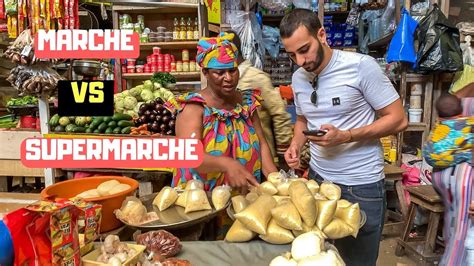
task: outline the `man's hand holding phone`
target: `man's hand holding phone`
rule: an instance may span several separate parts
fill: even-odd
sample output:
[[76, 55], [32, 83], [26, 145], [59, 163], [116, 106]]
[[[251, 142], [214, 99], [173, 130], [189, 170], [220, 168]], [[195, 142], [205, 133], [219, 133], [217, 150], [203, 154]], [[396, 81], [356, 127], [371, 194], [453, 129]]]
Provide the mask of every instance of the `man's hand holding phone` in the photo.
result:
[[350, 130], [340, 130], [332, 125], [326, 124], [321, 126], [319, 130], [303, 131], [303, 133], [311, 142], [324, 147], [329, 147], [334, 146], [352, 141], [352, 136]]

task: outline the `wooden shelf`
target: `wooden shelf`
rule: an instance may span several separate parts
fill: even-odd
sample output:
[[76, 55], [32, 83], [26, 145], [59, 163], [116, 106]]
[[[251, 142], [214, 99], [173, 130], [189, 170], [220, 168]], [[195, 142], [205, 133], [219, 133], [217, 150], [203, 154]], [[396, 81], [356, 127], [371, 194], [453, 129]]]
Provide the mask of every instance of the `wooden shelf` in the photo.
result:
[[178, 3], [166, 2], [146, 1], [128, 2], [122, 6], [120, 1], [107, 1], [113, 3], [113, 11], [128, 13], [186, 13], [195, 12], [198, 8], [198, 4], [188, 3]]
[[197, 45], [198, 41], [175, 41], [171, 42], [154, 42], [140, 43], [140, 49], [143, 50], [147, 49], [151, 49], [156, 46], [157, 46], [163, 49], [169, 49], [167, 50], [176, 49], [176, 50], [183, 49], [197, 49]]
[[[175, 78], [180, 79], [199, 79], [200, 77], [200, 72], [171, 72], [170, 74], [174, 76]], [[133, 79], [137, 80], [148, 79], [152, 77], [153, 73], [126, 73], [122, 75], [122, 78], [127, 79]]]
[[407, 127], [406, 131], [410, 131], [414, 132], [419, 131], [424, 131], [428, 129], [426, 123], [409, 123], [408, 127]]

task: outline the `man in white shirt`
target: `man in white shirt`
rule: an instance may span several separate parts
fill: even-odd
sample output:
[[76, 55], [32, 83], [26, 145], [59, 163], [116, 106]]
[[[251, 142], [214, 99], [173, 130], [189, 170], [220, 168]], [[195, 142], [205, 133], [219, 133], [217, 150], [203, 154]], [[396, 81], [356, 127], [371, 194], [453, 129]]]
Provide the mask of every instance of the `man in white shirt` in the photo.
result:
[[[351, 202], [358, 202], [367, 216], [367, 222], [361, 229], [357, 238], [349, 237], [336, 241], [336, 245], [347, 265], [376, 265], [386, 206], [384, 184], [384, 167], [383, 152], [379, 139], [384, 136], [395, 134], [405, 129], [408, 123], [400, 98], [390, 81], [373, 58], [362, 54], [333, 50], [327, 44], [325, 31], [315, 13], [305, 9], [295, 9], [284, 17], [280, 25], [281, 38], [287, 52], [292, 60], [301, 67], [293, 74], [292, 83], [297, 116], [292, 142], [285, 154], [285, 159], [290, 167], [295, 168], [299, 166], [301, 148], [309, 139], [311, 152], [310, 171], [309, 177], [321, 181], [326, 180], [340, 185], [343, 197]], [[305, 136], [302, 131], [307, 130], [321, 130], [327, 133], [323, 136]]]

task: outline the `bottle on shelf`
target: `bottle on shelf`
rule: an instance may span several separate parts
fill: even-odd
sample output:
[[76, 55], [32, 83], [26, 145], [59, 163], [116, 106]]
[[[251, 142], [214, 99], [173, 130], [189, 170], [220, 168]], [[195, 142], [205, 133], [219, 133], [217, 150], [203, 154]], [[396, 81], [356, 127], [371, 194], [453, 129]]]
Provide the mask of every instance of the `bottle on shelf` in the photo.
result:
[[179, 40], [180, 34], [179, 22], [177, 17], [175, 17], [174, 20], [173, 36], [173, 40]]
[[186, 40], [187, 34], [186, 23], [184, 17], [181, 17], [180, 22], [180, 36], [179, 40]]
[[199, 38], [199, 29], [198, 18], [196, 17], [194, 22], [193, 37], [194, 40], [198, 40]]
[[193, 38], [194, 32], [192, 24], [192, 21], [190, 17], [188, 17], [187, 22], [187, 30], [186, 39], [188, 40], [192, 40]]

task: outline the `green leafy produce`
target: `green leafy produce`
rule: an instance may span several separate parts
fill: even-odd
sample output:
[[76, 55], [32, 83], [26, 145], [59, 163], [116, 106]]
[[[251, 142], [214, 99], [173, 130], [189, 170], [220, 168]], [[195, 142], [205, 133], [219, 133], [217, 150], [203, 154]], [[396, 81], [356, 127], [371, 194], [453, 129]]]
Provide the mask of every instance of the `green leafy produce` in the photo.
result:
[[125, 97], [124, 101], [124, 105], [125, 109], [129, 110], [133, 110], [138, 101], [137, 100], [137, 99], [131, 96], [126, 96], [128, 97]]
[[140, 95], [142, 91], [145, 87], [144, 85], [140, 85], [136, 86], [130, 89], [130, 95], [134, 97], [136, 97]]
[[141, 95], [140, 95], [143, 100], [143, 101], [147, 102], [152, 100], [154, 99], [153, 92], [150, 90], [144, 89], [141, 93]]
[[38, 99], [36, 97], [32, 96], [23, 96], [25, 97], [17, 98], [13, 98], [8, 101], [6, 106], [8, 107], [10, 106], [14, 106], [31, 105], [35, 105], [38, 103]]
[[154, 73], [151, 79], [151, 82], [155, 83], [156, 82], [161, 84], [162, 86], [169, 83], [176, 83], [176, 78], [170, 74], [165, 72], [156, 72], [158, 73]]
[[19, 121], [14, 115], [10, 114], [8, 115], [7, 115], [0, 117], [0, 128], [15, 128], [17, 125]]
[[154, 91], [154, 86], [151, 80], [146, 80], [143, 85], [143, 89], [152, 91], [153, 89]]

